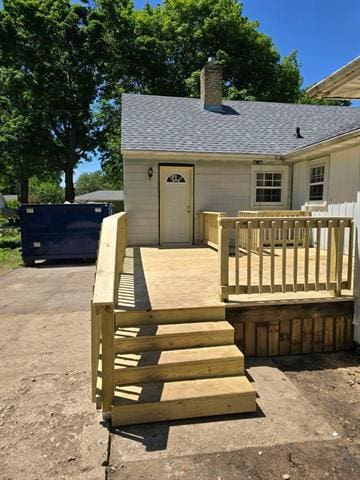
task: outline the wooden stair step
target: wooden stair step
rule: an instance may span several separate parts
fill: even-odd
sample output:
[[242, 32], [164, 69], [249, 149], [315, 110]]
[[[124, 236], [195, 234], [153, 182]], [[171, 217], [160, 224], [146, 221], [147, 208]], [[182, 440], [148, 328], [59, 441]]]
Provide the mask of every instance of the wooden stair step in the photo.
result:
[[125, 425], [176, 419], [181, 419], [206, 416], [250, 412], [254, 412], [256, 408], [256, 391], [244, 375], [228, 377], [193, 380], [139, 384], [128, 386], [119, 386], [115, 388], [115, 394], [112, 407], [112, 422], [113, 426]]
[[128, 311], [120, 310], [116, 309], [114, 313], [115, 314], [116, 326], [132, 326], [150, 324], [179, 323], [211, 321], [221, 321], [225, 320], [225, 306], [217, 306], [215, 307], [206, 307], [180, 308], [156, 310]]
[[116, 353], [132, 353], [159, 350], [166, 350], [207, 346], [234, 344], [234, 329], [230, 323], [226, 321], [220, 321], [218, 322], [204, 322], [150, 325], [144, 325], [129, 327], [118, 327], [115, 332], [114, 344]]
[[127, 385], [126, 384], [189, 379], [211, 377], [215, 377], [235, 375], [244, 375], [244, 354], [234, 345], [221, 346], [196, 348], [136, 353], [121, 353], [116, 355], [115, 362], [115, 375], [114, 373], [115, 384]]

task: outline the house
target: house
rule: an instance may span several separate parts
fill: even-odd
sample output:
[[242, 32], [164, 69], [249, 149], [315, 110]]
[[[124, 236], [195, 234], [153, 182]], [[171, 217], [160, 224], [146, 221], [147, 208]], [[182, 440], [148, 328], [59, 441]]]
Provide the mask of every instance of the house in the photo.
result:
[[[124, 161], [125, 209], [128, 214], [129, 244], [190, 244], [199, 242], [199, 211], [223, 211], [232, 216], [239, 210], [281, 210], [300, 209], [308, 205], [313, 209], [326, 210], [327, 205], [333, 205], [339, 214], [354, 215], [354, 205], [344, 199], [358, 190], [360, 157], [360, 109], [334, 106], [302, 105], [260, 102], [223, 101], [221, 66], [211, 62], [204, 67], [201, 77], [201, 99], [123, 94], [122, 133], [122, 152]], [[349, 169], [343, 169], [344, 161], [349, 161]]]
[[[340, 214], [352, 215], [356, 223], [358, 235], [357, 234], [358, 243], [356, 247], [355, 282], [354, 288], [355, 300], [355, 314], [354, 318], [355, 330], [354, 337], [360, 344], [360, 237], [359, 233], [360, 229], [360, 148], [357, 142], [353, 147], [349, 147], [334, 155], [330, 155], [329, 175], [332, 179], [332, 191], [333, 193], [329, 199], [328, 212], [329, 215]], [[308, 94], [315, 98], [350, 99], [356, 100], [360, 99], [360, 57], [358, 57], [313, 86], [308, 90]], [[352, 133], [357, 136], [356, 130]]]
[[111, 203], [113, 207], [113, 214], [124, 210], [124, 192], [120, 190], [99, 190], [80, 195], [77, 195], [74, 200], [78, 203]]
[[124, 162], [124, 185], [125, 211], [103, 220], [92, 304], [92, 399], [114, 426], [134, 423], [256, 411], [256, 392], [244, 374], [244, 356], [292, 355], [349, 350], [360, 331], [353, 324], [358, 282], [353, 289], [355, 228], [353, 218], [357, 216], [360, 175], [360, 108], [256, 102], [222, 101], [222, 67], [211, 59], [201, 72], [201, 99], [132, 95], [124, 95], [122, 109], [122, 151]]

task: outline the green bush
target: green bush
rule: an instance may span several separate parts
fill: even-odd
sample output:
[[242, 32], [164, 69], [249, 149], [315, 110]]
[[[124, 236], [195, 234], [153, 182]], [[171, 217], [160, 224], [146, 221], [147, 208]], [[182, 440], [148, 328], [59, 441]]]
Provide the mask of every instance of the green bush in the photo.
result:
[[59, 184], [49, 180], [42, 181], [34, 177], [30, 179], [29, 186], [29, 199], [31, 203], [64, 203], [64, 191]]

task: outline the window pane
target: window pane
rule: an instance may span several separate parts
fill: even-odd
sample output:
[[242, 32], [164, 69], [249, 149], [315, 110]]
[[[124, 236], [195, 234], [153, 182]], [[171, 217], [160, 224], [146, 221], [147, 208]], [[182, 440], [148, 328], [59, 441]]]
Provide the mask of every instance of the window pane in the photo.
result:
[[264, 174], [261, 172], [260, 172], [256, 174], [256, 185], [259, 186], [263, 186], [264, 184]]
[[319, 166], [311, 168], [310, 173], [310, 183], [314, 183], [323, 182], [324, 180], [325, 166], [323, 165], [321, 166]]
[[323, 184], [319, 184], [317, 185], [310, 185], [310, 200], [323, 200]]
[[169, 175], [167, 179], [167, 183], [186, 183], [186, 181], [184, 177], [182, 175], [178, 173], [174, 173], [174, 174]]
[[264, 172], [258, 172], [256, 175], [256, 186], [259, 187], [263, 186], [270, 187], [277, 186], [281, 187], [282, 174], [280, 173]]
[[274, 176], [274, 181], [273, 185], [276, 186], [281, 186], [282, 174], [280, 173], [275, 173]]
[[281, 189], [279, 188], [258, 188], [256, 191], [256, 202], [262, 203], [263, 202], [269, 202], [274, 203], [281, 202]]

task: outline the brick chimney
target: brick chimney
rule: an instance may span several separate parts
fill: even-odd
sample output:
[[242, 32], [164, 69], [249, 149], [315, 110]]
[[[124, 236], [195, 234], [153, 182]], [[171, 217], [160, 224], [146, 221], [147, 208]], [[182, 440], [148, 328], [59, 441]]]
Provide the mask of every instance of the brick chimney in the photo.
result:
[[201, 72], [200, 81], [200, 97], [203, 105], [206, 110], [217, 112], [222, 112], [222, 88], [223, 84], [222, 73], [222, 66], [216, 63], [214, 57], [209, 57], [208, 62], [203, 68]]

